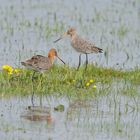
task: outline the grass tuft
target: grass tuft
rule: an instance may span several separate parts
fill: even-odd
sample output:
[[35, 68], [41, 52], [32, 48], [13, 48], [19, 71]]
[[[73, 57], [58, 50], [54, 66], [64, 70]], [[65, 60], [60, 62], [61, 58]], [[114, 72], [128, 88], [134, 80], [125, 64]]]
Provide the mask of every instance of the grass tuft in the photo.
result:
[[[46, 95], [53, 94], [66, 95], [71, 97], [75, 97], [86, 98], [94, 97], [111, 92], [113, 88], [114, 88], [113, 83], [117, 82], [116, 83], [121, 85], [120, 87], [118, 86], [117, 88], [124, 87], [119, 90], [125, 95], [134, 92], [133, 94], [136, 94], [137, 89], [139, 85], [140, 80], [139, 78], [140, 74], [140, 70], [127, 71], [123, 71], [105, 68], [96, 67], [92, 65], [88, 65], [88, 67], [86, 71], [85, 70], [85, 66], [82, 66], [77, 72], [76, 68], [72, 68], [68, 66], [64, 66], [54, 65], [50, 70], [42, 74], [37, 72], [36, 73], [33, 79], [31, 78], [33, 73], [33, 71], [31, 71], [24, 69], [18, 74], [14, 74], [10, 75], [4, 71], [0, 71], [0, 95], [2, 96], [19, 95], [28, 95], [34, 92], [37, 94], [42, 94]], [[123, 90], [121, 89], [125, 89], [125, 91]]]

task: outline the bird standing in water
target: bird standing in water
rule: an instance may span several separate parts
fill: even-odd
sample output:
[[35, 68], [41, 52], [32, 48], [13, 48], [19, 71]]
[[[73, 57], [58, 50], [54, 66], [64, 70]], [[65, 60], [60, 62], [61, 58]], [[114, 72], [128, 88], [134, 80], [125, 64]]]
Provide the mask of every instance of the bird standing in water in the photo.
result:
[[[21, 64], [30, 69], [34, 70], [34, 72], [32, 76], [32, 83], [33, 81], [33, 77], [34, 79], [35, 72], [40, 72], [42, 73], [48, 70], [52, 67], [54, 62], [54, 58], [56, 57], [60, 60], [65, 64], [65, 62], [57, 55], [57, 51], [56, 50], [52, 48], [52, 50], [51, 48], [48, 54], [48, 57], [40, 55], [36, 55], [32, 57], [32, 58], [25, 61], [26, 62], [21, 62]], [[33, 101], [34, 95], [34, 89], [32, 95], [31, 100], [33, 107], [34, 105], [34, 99]]]
[[67, 30], [68, 31], [63, 34], [65, 35], [63, 35], [58, 39], [55, 41], [53, 42], [55, 43], [63, 38], [67, 36], [70, 36], [71, 38], [71, 45], [76, 51], [80, 53], [79, 57], [79, 61], [78, 68], [77, 68], [78, 70], [81, 64], [81, 54], [86, 54], [86, 66], [85, 70], [87, 68], [88, 60], [88, 54], [95, 53], [102, 53], [103, 51], [102, 49], [97, 47], [92, 43], [80, 37], [77, 33], [75, 28], [71, 28]]

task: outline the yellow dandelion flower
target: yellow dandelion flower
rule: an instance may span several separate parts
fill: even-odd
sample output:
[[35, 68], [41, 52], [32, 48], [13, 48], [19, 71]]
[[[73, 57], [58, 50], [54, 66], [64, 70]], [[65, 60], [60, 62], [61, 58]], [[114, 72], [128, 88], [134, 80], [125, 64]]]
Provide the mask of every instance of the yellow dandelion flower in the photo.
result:
[[21, 72], [21, 70], [19, 69], [14, 69], [14, 73], [17, 74]]
[[8, 68], [10, 66], [6, 65], [3, 65], [2, 68], [3, 70]]
[[13, 72], [13, 68], [11, 66], [7, 65], [3, 65], [2, 68], [5, 72], [6, 71], [11, 74]]
[[92, 79], [90, 79], [89, 82], [92, 83], [95, 81]]
[[95, 85], [93, 85], [93, 89], [96, 89], [98, 87]]
[[6, 70], [9, 72], [13, 72], [13, 70], [14, 69], [10, 68]]
[[12, 69], [12, 67], [8, 65], [3, 65], [2, 68], [4, 70], [8, 70]]
[[7, 73], [9, 74], [7, 75], [12, 75], [14, 73], [11, 71]]
[[88, 81], [86, 84], [86, 87], [90, 86], [90, 83]]

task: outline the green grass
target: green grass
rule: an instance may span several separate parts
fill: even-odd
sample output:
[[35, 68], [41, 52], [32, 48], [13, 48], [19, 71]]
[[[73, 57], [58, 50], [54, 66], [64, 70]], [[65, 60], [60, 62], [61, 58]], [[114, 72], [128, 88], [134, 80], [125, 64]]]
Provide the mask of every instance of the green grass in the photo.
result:
[[[92, 95], [92, 97], [99, 96], [103, 94], [107, 94], [113, 91], [113, 90], [116, 86], [117, 91], [121, 92], [121, 93], [126, 95], [129, 94], [137, 94], [137, 89], [139, 85], [140, 81], [140, 70], [137, 69], [132, 71], [123, 71], [105, 68], [96, 67], [91, 65], [87, 65], [89, 66], [85, 72], [85, 68], [83, 65], [77, 72], [76, 68], [71, 68], [67, 66], [62, 66], [54, 65], [50, 70], [43, 74], [37, 73], [36, 73], [34, 78], [32, 82], [31, 76], [32, 78], [33, 71], [26, 70], [22, 70], [24, 71], [18, 75], [14, 75], [10, 76], [5, 72], [0, 72], [0, 94], [1, 96], [22, 95], [30, 95], [34, 90], [35, 94], [42, 94], [47, 95], [51, 94], [60, 95], [66, 95], [72, 97], [90, 98]], [[92, 78], [94, 82], [87, 86], [86, 85]], [[98, 88], [93, 88], [94, 85], [98, 86], [96, 87]], [[115, 83], [114, 85], [112, 84]]]

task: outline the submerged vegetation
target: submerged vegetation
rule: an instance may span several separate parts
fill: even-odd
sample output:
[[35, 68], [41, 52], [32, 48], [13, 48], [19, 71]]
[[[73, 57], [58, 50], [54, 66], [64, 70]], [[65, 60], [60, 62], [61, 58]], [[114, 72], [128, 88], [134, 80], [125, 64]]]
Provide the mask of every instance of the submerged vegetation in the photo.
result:
[[[140, 70], [126, 71], [115, 70], [113, 69], [96, 67], [92, 65], [88, 65], [88, 67], [86, 71], [84, 66], [82, 66], [78, 72], [75, 68], [71, 68], [67, 66], [59, 66], [57, 65], [53, 66], [51, 70], [46, 72], [47, 73], [40, 73], [36, 72], [32, 80], [33, 71], [31, 71], [24, 69], [15, 69], [7, 65], [4, 66], [3, 67], [3, 71], [0, 72], [0, 92], [1, 96], [6, 96], [14, 94], [26, 95], [30, 94], [29, 95], [33, 92], [35, 92], [35, 94], [43, 94], [45, 95], [50, 94], [67, 95], [73, 97], [85, 97], [94, 97], [102, 94], [106, 94], [111, 90], [113, 90], [113, 88], [117, 88], [117, 92], [120, 91], [124, 94], [133, 94], [133, 95], [137, 94], [137, 89], [139, 85], [140, 79], [139, 80]], [[18, 73], [14, 73], [15, 70]]]

